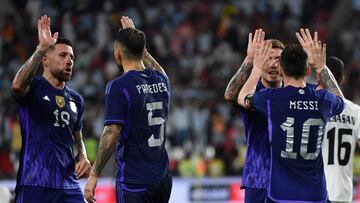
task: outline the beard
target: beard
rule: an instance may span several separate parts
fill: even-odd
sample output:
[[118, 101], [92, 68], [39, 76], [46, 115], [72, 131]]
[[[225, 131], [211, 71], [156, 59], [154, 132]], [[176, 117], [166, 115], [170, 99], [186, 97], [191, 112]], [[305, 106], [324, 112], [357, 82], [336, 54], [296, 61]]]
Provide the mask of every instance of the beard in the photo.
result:
[[61, 82], [66, 82], [70, 80], [72, 75], [72, 71], [70, 72], [68, 72], [64, 70], [59, 70], [52, 72], [53, 76], [58, 80]]

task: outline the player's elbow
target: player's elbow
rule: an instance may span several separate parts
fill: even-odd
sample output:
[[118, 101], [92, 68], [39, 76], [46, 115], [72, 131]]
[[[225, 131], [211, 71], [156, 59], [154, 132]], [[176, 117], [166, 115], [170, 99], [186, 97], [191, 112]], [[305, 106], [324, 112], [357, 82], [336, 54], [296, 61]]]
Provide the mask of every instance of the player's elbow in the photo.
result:
[[19, 81], [15, 80], [12, 83], [12, 85], [11, 90], [14, 96], [19, 97], [20, 97], [26, 94], [26, 91], [27, 89], [23, 87]]
[[225, 91], [224, 95], [224, 99], [229, 102], [232, 101], [233, 97], [233, 93], [228, 91]]

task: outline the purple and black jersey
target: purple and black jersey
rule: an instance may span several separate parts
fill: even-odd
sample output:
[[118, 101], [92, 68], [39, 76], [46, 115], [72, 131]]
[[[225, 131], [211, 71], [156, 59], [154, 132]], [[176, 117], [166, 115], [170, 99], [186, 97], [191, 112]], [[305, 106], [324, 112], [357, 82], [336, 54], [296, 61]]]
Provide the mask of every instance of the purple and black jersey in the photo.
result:
[[168, 169], [168, 156], [165, 148], [166, 130], [166, 126], [169, 108], [170, 88], [168, 78], [161, 73], [150, 69], [146, 69], [143, 71], [129, 71], [122, 76], [108, 83], [106, 88], [105, 105], [105, 125], [117, 124], [122, 126], [122, 127], [116, 154], [117, 164], [117, 181], [126, 187], [141, 188], [157, 183], [165, 176]]
[[[267, 120], [266, 116], [260, 112], [252, 110], [248, 110], [244, 108], [240, 108], [243, 118], [245, 128], [246, 144], [246, 157], [243, 171], [242, 182], [242, 188], [246, 187], [264, 189], [268, 187], [269, 178], [270, 162], [270, 146], [268, 137]], [[264, 85], [259, 81], [256, 88], [256, 92], [265, 89]]]
[[51, 188], [68, 189], [80, 188], [75, 175], [75, 165], [73, 145], [74, 145], [74, 132], [81, 130], [83, 123], [82, 119], [84, 102], [80, 95], [66, 86], [62, 90], [54, 88], [46, 79], [40, 76], [33, 79], [28, 94], [21, 98], [15, 98], [19, 108], [22, 140], [22, 147], [17, 182], [17, 187], [22, 186], [39, 186]]
[[299, 88], [291, 86], [286, 87], [274, 89], [267, 89], [255, 93], [253, 99], [253, 105], [255, 109], [260, 111], [267, 116], [269, 135], [271, 148], [270, 182], [268, 190], [268, 195], [273, 201], [282, 202], [296, 201], [307, 202], [325, 202], [327, 198], [326, 186], [321, 149], [324, 127], [329, 118], [342, 112], [345, 104], [341, 98], [326, 90], [316, 90], [312, 87]]

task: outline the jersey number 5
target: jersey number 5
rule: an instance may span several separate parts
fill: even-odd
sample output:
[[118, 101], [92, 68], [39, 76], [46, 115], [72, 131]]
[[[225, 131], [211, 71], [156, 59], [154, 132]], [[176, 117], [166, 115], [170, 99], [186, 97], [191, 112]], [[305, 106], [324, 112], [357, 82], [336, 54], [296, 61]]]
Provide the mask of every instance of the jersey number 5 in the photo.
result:
[[[324, 124], [322, 120], [320, 119], [309, 118], [303, 123], [302, 128], [301, 140], [300, 155], [306, 160], [315, 160], [318, 156], [320, 152], [323, 132], [323, 126]], [[292, 159], [296, 159], [297, 158], [297, 154], [294, 150], [294, 128], [293, 126], [294, 122], [294, 118], [292, 117], [287, 117], [287, 119], [285, 122], [281, 124], [281, 128], [285, 131], [286, 131], [286, 149], [281, 151], [281, 157], [286, 158]], [[308, 146], [310, 131], [310, 127], [312, 126], [318, 126], [317, 137], [316, 151], [312, 153], [307, 152], [308, 150]]]
[[153, 102], [151, 103], [147, 103], [146, 106], [147, 111], [149, 111], [148, 116], [148, 125], [151, 126], [160, 125], [159, 138], [155, 138], [154, 134], [152, 134], [150, 138], [148, 140], [148, 146], [150, 147], [154, 147], [161, 146], [164, 140], [164, 122], [165, 122], [164, 118], [160, 117], [153, 117], [153, 111], [156, 110], [162, 110], [163, 108], [163, 103], [161, 102]]

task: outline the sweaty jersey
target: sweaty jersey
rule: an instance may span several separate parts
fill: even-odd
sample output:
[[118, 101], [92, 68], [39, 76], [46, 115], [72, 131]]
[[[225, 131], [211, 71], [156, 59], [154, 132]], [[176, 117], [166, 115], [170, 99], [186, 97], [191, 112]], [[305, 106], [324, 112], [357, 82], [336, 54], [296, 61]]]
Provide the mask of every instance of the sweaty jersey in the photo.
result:
[[287, 202], [291, 201], [312, 202], [326, 202], [327, 197], [326, 186], [323, 163], [321, 152], [321, 147], [324, 127], [329, 118], [342, 112], [344, 105], [343, 100], [325, 89], [317, 91], [311, 87], [298, 88], [291, 86], [287, 86], [283, 88], [271, 89], [265, 89], [254, 94], [252, 106], [267, 116], [268, 120], [268, 124], [269, 136], [271, 148], [270, 183], [268, 189], [268, 197], [276, 202]]
[[[269, 179], [270, 157], [270, 145], [268, 137], [267, 120], [266, 116], [260, 112], [241, 108], [241, 111], [245, 128], [246, 144], [246, 156], [243, 170], [242, 183], [242, 188], [246, 187], [266, 189], [268, 185]], [[261, 90], [265, 88], [261, 82], [258, 82], [256, 92]]]
[[81, 130], [83, 125], [82, 119], [84, 102], [82, 97], [77, 93], [66, 86], [61, 90], [53, 87], [46, 79], [41, 76], [34, 78], [31, 84], [30, 89], [26, 96], [19, 98], [15, 98], [18, 105], [22, 139], [22, 146], [20, 158], [20, 163], [17, 180], [17, 187], [22, 186], [39, 186], [51, 188], [68, 189], [80, 188], [75, 175], [75, 165], [73, 145], [74, 145], [74, 132]]
[[322, 151], [328, 192], [330, 201], [352, 201], [353, 187], [353, 161], [354, 153], [358, 139], [360, 138], [360, 107], [350, 101], [345, 99], [344, 101], [346, 105], [344, 111], [340, 114], [335, 116], [330, 119], [326, 126], [325, 134]]
[[142, 71], [129, 71], [122, 76], [108, 83], [106, 88], [105, 99], [105, 125], [117, 124], [122, 126], [119, 142], [117, 146], [116, 156], [117, 162], [116, 166], [117, 170], [117, 181], [125, 185], [125, 187], [142, 188], [158, 182], [165, 176], [168, 169], [168, 156], [165, 148], [166, 130], [166, 126], [169, 108], [170, 90], [169, 82], [166, 76], [159, 72], [149, 69]]

